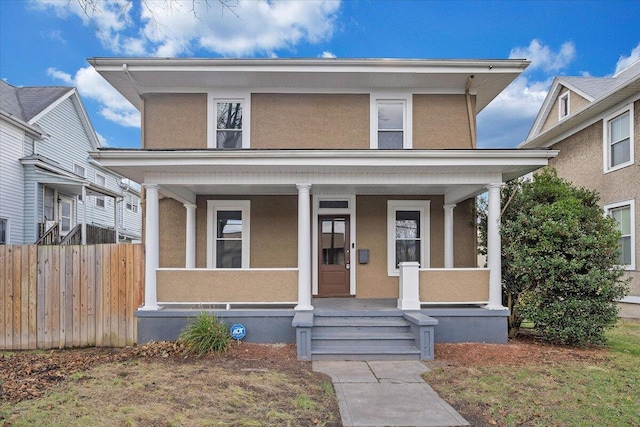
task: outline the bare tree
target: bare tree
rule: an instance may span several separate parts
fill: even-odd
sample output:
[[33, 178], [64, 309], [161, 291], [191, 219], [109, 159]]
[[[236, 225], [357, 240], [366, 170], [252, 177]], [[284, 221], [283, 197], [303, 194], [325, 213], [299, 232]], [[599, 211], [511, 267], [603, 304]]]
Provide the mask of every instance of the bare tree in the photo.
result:
[[[239, 0], [161, 0], [164, 5], [166, 9], [170, 10], [182, 4], [190, 4], [191, 8], [189, 12], [198, 18], [197, 10], [197, 6], [201, 4], [205, 5], [207, 12], [215, 3], [220, 4], [223, 14], [225, 10], [231, 13], [238, 18], [240, 18], [234, 9], [238, 6]], [[67, 0], [68, 5], [75, 1], [81, 8], [85, 16], [90, 17], [97, 13], [101, 13], [101, 6], [105, 0]], [[122, 15], [124, 15], [132, 5], [135, 0], [115, 0], [114, 4], [118, 6]], [[154, 11], [150, 4], [153, 2], [158, 3], [160, 0], [142, 0], [138, 0], [143, 8], [145, 8], [154, 16]]]

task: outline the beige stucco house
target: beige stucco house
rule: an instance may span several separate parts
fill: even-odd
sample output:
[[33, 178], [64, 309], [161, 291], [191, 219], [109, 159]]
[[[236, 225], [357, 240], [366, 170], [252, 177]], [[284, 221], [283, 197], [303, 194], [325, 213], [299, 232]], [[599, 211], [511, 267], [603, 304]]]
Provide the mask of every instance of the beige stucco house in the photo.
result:
[[[142, 148], [134, 150], [103, 149], [92, 154], [101, 164], [143, 184], [147, 196], [144, 204], [146, 256], [145, 305], [137, 313], [140, 340], [170, 338], [194, 311], [209, 309], [230, 322], [243, 322], [251, 341], [297, 341], [300, 358], [356, 358], [385, 353], [391, 357], [428, 357], [434, 337], [436, 341], [506, 341], [506, 311], [501, 303], [500, 246], [498, 233], [499, 189], [504, 182], [546, 165], [554, 150], [476, 150], [476, 115], [529, 65], [526, 60], [246, 59], [162, 59], [92, 58], [88, 62], [142, 113]], [[477, 268], [474, 196], [490, 189], [489, 268]]]
[[568, 179], [577, 185], [597, 190], [601, 197], [601, 204], [605, 212], [618, 220], [622, 236], [620, 240], [620, 262], [627, 270], [631, 278], [629, 295], [621, 301], [621, 316], [640, 317], [640, 274], [638, 270], [640, 258], [640, 245], [636, 237], [640, 235], [640, 166], [638, 162], [640, 150], [640, 60], [611, 77], [556, 77], [527, 138], [521, 148], [552, 148], [559, 151], [558, 156], [549, 163], [558, 170], [559, 175]]

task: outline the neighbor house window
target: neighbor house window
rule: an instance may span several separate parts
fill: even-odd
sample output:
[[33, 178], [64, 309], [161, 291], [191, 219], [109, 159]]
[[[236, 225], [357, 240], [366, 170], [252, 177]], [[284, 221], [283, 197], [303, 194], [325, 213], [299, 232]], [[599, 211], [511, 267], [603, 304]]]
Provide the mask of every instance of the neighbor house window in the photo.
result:
[[570, 92], [566, 91], [564, 94], [560, 95], [558, 102], [559, 102], [559, 119], [561, 119], [569, 115], [570, 111], [570, 100], [569, 96]]
[[634, 163], [634, 155], [633, 148], [634, 144], [633, 125], [633, 105], [630, 106], [613, 114], [604, 120], [604, 135], [605, 171], [614, 170]]
[[130, 194], [126, 194], [125, 199], [126, 209], [132, 212], [137, 213], [138, 211], [138, 198], [135, 196]]
[[371, 94], [371, 139], [370, 148], [377, 149], [403, 149], [412, 147], [411, 134], [411, 121], [412, 108], [411, 95], [404, 95], [391, 97]]
[[[99, 174], [96, 174], [96, 184], [97, 184], [102, 187], [106, 187], [106, 177]], [[95, 196], [95, 203], [97, 207], [105, 208], [105, 197], [103, 196]]]
[[207, 138], [207, 147], [211, 149], [241, 149], [250, 147], [250, 113], [251, 105], [250, 98], [250, 93], [246, 92], [226, 91], [222, 92], [208, 93]]
[[419, 262], [422, 269], [428, 267], [429, 229], [429, 201], [389, 200], [387, 212], [387, 244], [388, 274], [391, 276], [399, 274], [399, 263], [404, 262]]
[[621, 234], [619, 241], [619, 264], [631, 270], [635, 270], [635, 227], [634, 200], [631, 200], [605, 206], [606, 213], [617, 221], [618, 229]]
[[250, 201], [238, 201], [210, 200], [207, 204], [208, 226], [207, 268], [249, 268], [250, 208]]
[[8, 243], [8, 219], [4, 218], [0, 218], [0, 245], [3, 245]]
[[53, 188], [47, 187], [43, 187], [43, 215], [44, 221], [55, 221], [55, 192]]

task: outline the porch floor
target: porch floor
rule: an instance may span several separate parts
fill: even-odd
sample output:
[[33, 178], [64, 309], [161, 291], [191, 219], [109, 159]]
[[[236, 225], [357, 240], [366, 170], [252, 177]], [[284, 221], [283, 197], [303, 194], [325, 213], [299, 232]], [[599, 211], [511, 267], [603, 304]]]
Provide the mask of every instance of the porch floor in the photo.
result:
[[352, 311], [384, 311], [399, 312], [396, 299], [369, 299], [347, 298], [312, 298], [312, 304], [315, 310], [321, 310]]

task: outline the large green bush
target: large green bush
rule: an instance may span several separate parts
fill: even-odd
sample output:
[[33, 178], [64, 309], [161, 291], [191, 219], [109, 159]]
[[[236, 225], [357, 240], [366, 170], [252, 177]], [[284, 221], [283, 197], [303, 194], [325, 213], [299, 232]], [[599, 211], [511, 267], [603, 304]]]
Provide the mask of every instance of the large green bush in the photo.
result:
[[[521, 180], [510, 183], [503, 189], [501, 227], [502, 246], [503, 302], [512, 310], [509, 323], [510, 335], [514, 337], [524, 317], [533, 322], [536, 330], [545, 338], [555, 342], [572, 345], [599, 344], [605, 341], [604, 331], [616, 323], [618, 309], [615, 301], [627, 293], [627, 282], [623, 279], [624, 270], [618, 266], [618, 244], [619, 234], [614, 220], [605, 216], [598, 204], [599, 197], [596, 192], [574, 186], [567, 181], [558, 177], [554, 169], [545, 169], [530, 181]], [[486, 231], [479, 240], [486, 243]]]

